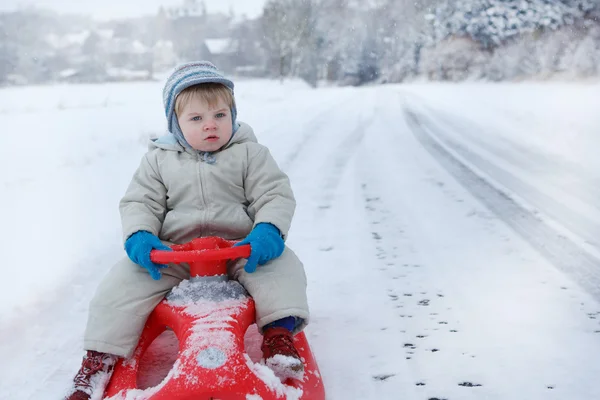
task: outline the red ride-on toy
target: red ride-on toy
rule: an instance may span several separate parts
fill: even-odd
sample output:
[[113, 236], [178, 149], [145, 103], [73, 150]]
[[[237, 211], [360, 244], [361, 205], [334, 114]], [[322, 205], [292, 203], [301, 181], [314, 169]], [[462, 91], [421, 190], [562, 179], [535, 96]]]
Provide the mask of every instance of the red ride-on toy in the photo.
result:
[[[132, 358], [118, 361], [105, 393], [105, 399], [148, 400], [265, 400], [286, 399], [325, 400], [324, 386], [315, 360], [303, 332], [294, 336], [294, 342], [304, 362], [305, 370], [303, 380], [289, 379], [283, 383], [263, 364], [251, 359], [246, 347], [249, 329], [255, 323], [255, 307], [252, 299], [238, 282], [227, 279], [226, 261], [230, 259], [247, 258], [250, 253], [250, 245], [233, 247], [234, 242], [214, 237], [196, 239], [186, 244], [172, 246], [173, 251], [153, 251], [150, 258], [157, 263], [190, 263], [191, 279], [174, 288], [150, 315]], [[171, 329], [179, 341], [177, 358], [164, 379], [155, 386], [141, 389], [138, 385], [143, 360], [154, 366], [155, 362], [144, 357], [147, 349], [167, 328]]]

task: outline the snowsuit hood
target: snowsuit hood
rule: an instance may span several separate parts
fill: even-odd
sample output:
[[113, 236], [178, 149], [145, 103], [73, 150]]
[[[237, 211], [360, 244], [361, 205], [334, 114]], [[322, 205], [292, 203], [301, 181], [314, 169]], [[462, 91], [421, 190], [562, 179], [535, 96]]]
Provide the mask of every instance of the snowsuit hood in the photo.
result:
[[124, 241], [134, 232], [145, 230], [156, 235], [162, 240], [173, 243], [183, 243], [197, 237], [210, 236], [219, 236], [229, 239], [240, 239], [246, 236], [257, 223], [266, 222], [275, 225], [286, 238], [295, 209], [295, 201], [288, 177], [279, 167], [266, 147], [258, 143], [251, 127], [243, 123], [229, 143], [217, 152], [205, 153], [184, 147], [173, 135], [167, 135], [150, 142], [150, 149], [144, 156], [120, 205], [124, 237]]
[[258, 143], [257, 139], [252, 128], [247, 124], [243, 122], [239, 122], [239, 127], [235, 133], [233, 133], [229, 142], [216, 152], [205, 152], [185, 147], [181, 144], [173, 133], [168, 133], [158, 138], [151, 140], [148, 145], [148, 150], [150, 151], [158, 148], [163, 150], [181, 152], [185, 152], [193, 155], [200, 154], [204, 161], [211, 163], [217, 162], [213, 154], [224, 150], [235, 144], [250, 143], [248, 142]]

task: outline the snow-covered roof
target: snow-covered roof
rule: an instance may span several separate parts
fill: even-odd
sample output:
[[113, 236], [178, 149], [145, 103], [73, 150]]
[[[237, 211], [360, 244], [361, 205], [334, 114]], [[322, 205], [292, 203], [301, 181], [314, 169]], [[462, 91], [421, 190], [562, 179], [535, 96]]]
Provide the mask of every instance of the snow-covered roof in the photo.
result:
[[90, 30], [86, 30], [81, 32], [68, 34], [63, 37], [65, 41], [69, 44], [83, 45], [83, 44], [90, 34]]
[[75, 75], [79, 72], [78, 70], [73, 68], [69, 68], [69, 69], [62, 70], [58, 75], [62, 78], [67, 78]]
[[229, 38], [220, 38], [218, 39], [205, 39], [205, 43], [211, 54], [215, 55], [216, 54], [223, 54], [230, 53], [235, 51], [235, 49], [232, 45], [232, 40]]
[[112, 39], [114, 35], [114, 30], [110, 29], [99, 29], [95, 31], [102, 39]]
[[132, 40], [128, 38], [118, 38], [111, 40], [109, 49], [109, 53], [116, 54], [120, 53], [139, 54], [143, 54], [148, 51], [148, 47], [146, 46], [138, 40]]
[[158, 40], [153, 47], [156, 49], [172, 49], [173, 47], [173, 42], [169, 40]]
[[90, 35], [90, 31], [83, 31], [76, 33], [72, 33], [60, 36], [53, 33], [46, 35], [43, 39], [52, 47], [58, 49], [64, 48], [75, 45], [81, 46]]
[[138, 40], [134, 40], [131, 44], [131, 48], [133, 53], [138, 54], [142, 54], [148, 51], [148, 48]]
[[107, 74], [112, 77], [126, 78], [133, 79], [135, 78], [140, 79], [148, 77], [148, 70], [133, 70], [125, 68], [107, 68]]

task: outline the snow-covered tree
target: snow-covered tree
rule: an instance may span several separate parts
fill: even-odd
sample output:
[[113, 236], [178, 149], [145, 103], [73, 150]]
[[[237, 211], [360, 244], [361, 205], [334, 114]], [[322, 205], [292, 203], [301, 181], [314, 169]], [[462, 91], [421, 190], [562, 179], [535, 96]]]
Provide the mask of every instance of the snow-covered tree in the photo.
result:
[[451, 36], [468, 36], [479, 42], [485, 48], [495, 48], [518, 36], [538, 31], [555, 31], [563, 26], [573, 24], [576, 19], [581, 18], [595, 6], [595, 0], [450, 0], [446, 0], [436, 9], [432, 18], [435, 38], [439, 41]]
[[313, 9], [314, 5], [312, 0], [268, 0], [263, 10], [262, 22], [265, 35], [265, 46], [271, 58], [270, 65], [277, 70], [280, 77], [282, 78], [290, 74], [297, 64], [302, 55], [303, 48], [309, 43], [314, 19]]
[[586, 36], [579, 44], [573, 56], [573, 62], [574, 70], [578, 75], [586, 77], [596, 75], [600, 69], [600, 49], [597, 42], [596, 43], [592, 37]]
[[16, 48], [11, 42], [7, 33], [3, 25], [1, 20], [0, 23], [0, 86], [7, 83], [9, 74], [13, 73], [15, 69]]

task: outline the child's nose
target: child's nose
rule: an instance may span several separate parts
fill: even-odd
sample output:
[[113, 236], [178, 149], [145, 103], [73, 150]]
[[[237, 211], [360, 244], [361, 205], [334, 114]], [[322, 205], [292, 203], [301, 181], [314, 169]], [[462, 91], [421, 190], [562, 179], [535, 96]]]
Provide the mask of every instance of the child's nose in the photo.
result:
[[216, 122], [212, 119], [210, 119], [206, 121], [204, 125], [204, 130], [214, 130], [216, 127]]

